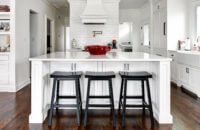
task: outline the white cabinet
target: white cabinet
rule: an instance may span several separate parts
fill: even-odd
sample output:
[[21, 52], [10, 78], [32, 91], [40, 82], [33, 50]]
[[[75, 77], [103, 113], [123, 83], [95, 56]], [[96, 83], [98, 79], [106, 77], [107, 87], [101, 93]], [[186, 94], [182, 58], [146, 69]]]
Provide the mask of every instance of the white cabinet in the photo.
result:
[[175, 83], [177, 83], [177, 82], [178, 76], [177, 78], [178, 74], [178, 70], [176, 69], [178, 69], [177, 64], [177, 53], [174, 51], [169, 51], [168, 53], [168, 57], [172, 59], [171, 64], [171, 81]]
[[0, 61], [0, 86], [3, 85], [8, 85], [9, 83], [9, 62], [7, 61]]
[[190, 53], [186, 54], [185, 52], [184, 54], [179, 52], [177, 54], [177, 59], [178, 65], [177, 63], [178, 73], [178, 85], [183, 87], [196, 94], [200, 97], [200, 86], [199, 88], [200, 82], [199, 78], [200, 76], [200, 55], [194, 55]]
[[[51, 68], [50, 73], [53, 73], [55, 71], [80, 71], [84, 72], [89, 71], [98, 71], [98, 67], [97, 62], [52, 62], [51, 64]], [[75, 95], [75, 82], [73, 81], [62, 81], [64, 82], [60, 82], [61, 87], [60, 88], [61, 95]], [[82, 80], [86, 77], [83, 76], [81, 81], [80, 79], [81, 85], [81, 89], [83, 101], [84, 102], [85, 100], [87, 87], [87, 80]], [[98, 95], [100, 91], [97, 82], [92, 82], [91, 85], [91, 93], [95, 95], [95, 94]], [[68, 100], [67, 103], [73, 103], [76, 101], [74, 100]], [[62, 103], [66, 103], [66, 101], [64, 102], [60, 102]], [[52, 79], [51, 81], [51, 86], [52, 84]]]
[[153, 10], [154, 8], [153, 15], [153, 39], [152, 48], [153, 52], [151, 53], [163, 56], [167, 56], [167, 52], [166, 54], [167, 48], [167, 15], [166, 2], [165, 0], [157, 0], [159, 1], [155, 1], [153, 5]]
[[179, 65], [179, 72], [178, 70], [179, 74], [179, 81], [181, 81], [186, 87], [189, 83], [189, 68], [187, 66], [180, 64]]
[[189, 89], [193, 92], [197, 94], [199, 95], [197, 96], [200, 96], [199, 91], [200, 93], [199, 89], [200, 91], [200, 86], [199, 88], [200, 84], [200, 79], [199, 81], [200, 73], [200, 69], [193, 68], [189, 68], [189, 73], [188, 71], [189, 75], [189, 86], [190, 88]]
[[0, 90], [5, 89], [2, 87], [6, 87], [4, 86], [9, 85], [9, 77], [10, 73], [9, 68], [9, 55], [4, 54], [0, 54]]

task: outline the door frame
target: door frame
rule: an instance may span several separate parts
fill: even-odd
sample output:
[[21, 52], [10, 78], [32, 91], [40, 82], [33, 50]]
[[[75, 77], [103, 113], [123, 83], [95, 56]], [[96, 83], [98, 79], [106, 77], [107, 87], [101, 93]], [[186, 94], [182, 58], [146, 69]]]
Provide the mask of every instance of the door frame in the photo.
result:
[[45, 16], [45, 25], [44, 23], [45, 27], [44, 25], [45, 29], [45, 33], [43, 34], [45, 34], [44, 49], [44, 53], [47, 54], [47, 20], [50, 20], [51, 22], [51, 24], [50, 27], [51, 25], [50, 30], [51, 38], [50, 42], [52, 43], [50, 43], [52, 47], [51, 53], [52, 52], [56, 51], [55, 50], [55, 20], [52, 18], [46, 15]]

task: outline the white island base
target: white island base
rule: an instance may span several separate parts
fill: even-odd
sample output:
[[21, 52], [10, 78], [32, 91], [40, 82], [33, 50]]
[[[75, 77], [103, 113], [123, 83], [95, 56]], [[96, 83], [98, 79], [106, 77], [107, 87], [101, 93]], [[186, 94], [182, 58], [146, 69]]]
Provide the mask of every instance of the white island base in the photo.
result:
[[[46, 119], [48, 110], [50, 107], [50, 103], [52, 87], [52, 80], [49, 75], [55, 71], [95, 71], [99, 72], [108, 71], [113, 71], [116, 73], [116, 77], [113, 81], [113, 85], [115, 106], [116, 110], [118, 108], [119, 96], [120, 90], [121, 80], [118, 74], [119, 71], [145, 71], [149, 72], [153, 74], [153, 79], [150, 80], [151, 94], [153, 106], [154, 116], [158, 123], [163, 124], [172, 124], [172, 118], [170, 108], [170, 68], [170, 63], [171, 59], [148, 54], [144, 53], [127, 53], [117, 52], [109, 53], [105, 56], [91, 56], [85, 52], [68, 52], [64, 53], [54, 53], [30, 59], [32, 62], [32, 74], [31, 97], [31, 114], [29, 118], [29, 123], [42, 123]], [[95, 95], [106, 95], [108, 92], [108, 83], [105, 81], [98, 81], [92, 83], [91, 93]], [[71, 95], [75, 94], [74, 82], [70, 81], [61, 82], [60, 92], [64, 95]], [[128, 84], [128, 95], [141, 95], [141, 82], [130, 81]], [[83, 75], [81, 82], [81, 89], [83, 104], [83, 108], [85, 105], [86, 94], [87, 88], [87, 80]], [[66, 101], [64, 100], [59, 103], [71, 103], [76, 102], [74, 100]], [[138, 103], [140, 100], [136, 102], [131, 100], [126, 103]], [[98, 100], [92, 100], [91, 103], [98, 103]], [[100, 100], [104, 102], [109, 102], [109, 100]]]

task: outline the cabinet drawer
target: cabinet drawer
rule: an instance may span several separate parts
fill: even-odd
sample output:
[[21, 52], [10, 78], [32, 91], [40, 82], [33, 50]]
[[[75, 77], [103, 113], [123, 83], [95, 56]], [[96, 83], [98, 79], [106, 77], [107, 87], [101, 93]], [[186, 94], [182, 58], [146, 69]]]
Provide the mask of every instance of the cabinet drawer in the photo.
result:
[[200, 67], [200, 56], [199, 55], [185, 54], [181, 53], [177, 53], [177, 59], [179, 63], [183, 63], [184, 64], [193, 66]]
[[8, 61], [9, 60], [9, 56], [7, 55], [0, 55], [0, 61]]

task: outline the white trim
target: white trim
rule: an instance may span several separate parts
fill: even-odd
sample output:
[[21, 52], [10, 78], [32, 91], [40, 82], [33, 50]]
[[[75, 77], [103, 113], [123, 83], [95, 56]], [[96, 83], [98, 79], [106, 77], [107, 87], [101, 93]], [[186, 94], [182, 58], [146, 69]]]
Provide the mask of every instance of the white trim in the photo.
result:
[[15, 92], [15, 86], [13, 85], [0, 85], [0, 92]]
[[25, 80], [22, 82], [18, 84], [17, 84], [16, 88], [16, 92], [20, 90], [30, 84], [30, 79], [26, 79], [28, 80]]

